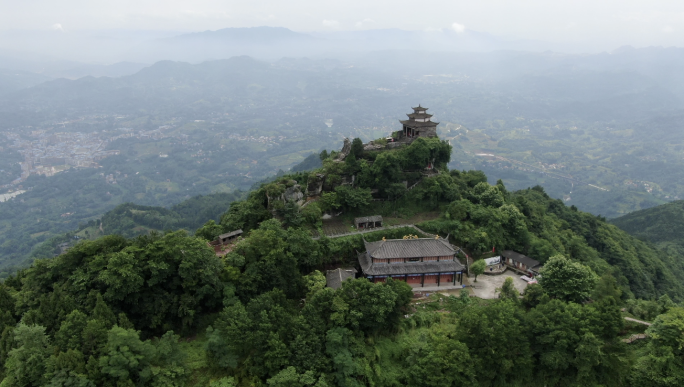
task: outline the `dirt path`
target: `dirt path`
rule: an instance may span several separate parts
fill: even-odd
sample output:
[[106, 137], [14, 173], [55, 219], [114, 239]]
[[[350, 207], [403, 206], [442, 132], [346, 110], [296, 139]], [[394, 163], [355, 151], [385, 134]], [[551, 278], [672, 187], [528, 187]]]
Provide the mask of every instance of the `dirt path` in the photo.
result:
[[[430, 237], [435, 237], [436, 235], [428, 233], [420, 229], [412, 224], [402, 224], [398, 225], [383, 227], [378, 227], [364, 230], [360, 231], [356, 231], [338, 234], [330, 235], [326, 236], [329, 238], [337, 238], [346, 236], [363, 234], [375, 232], [392, 229], [403, 228], [412, 228], [419, 232], [429, 236]], [[314, 240], [317, 240], [321, 238], [319, 236], [311, 238]]]
[[624, 317], [624, 319], [630, 321], [641, 324], [645, 325], [650, 326], [653, 324], [651, 323], [639, 320], [629, 317]]
[[628, 338], [622, 340], [622, 342], [624, 342], [630, 344], [635, 341], [638, 340], [645, 339], [649, 336], [648, 335], [641, 333], [643, 334], [636, 334], [632, 335]]

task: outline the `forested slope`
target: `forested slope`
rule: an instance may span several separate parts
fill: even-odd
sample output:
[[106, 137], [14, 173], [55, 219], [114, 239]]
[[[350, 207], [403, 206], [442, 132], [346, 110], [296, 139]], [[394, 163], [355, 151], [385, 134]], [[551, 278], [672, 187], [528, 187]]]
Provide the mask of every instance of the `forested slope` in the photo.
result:
[[[204, 225], [197, 233], [209, 240], [222, 233], [238, 229], [248, 231], [257, 227], [260, 222], [277, 214], [286, 227], [301, 227], [314, 229], [320, 225], [320, 213], [340, 210], [349, 216], [373, 213], [388, 216], [399, 214], [409, 215], [417, 212], [438, 211], [442, 213], [441, 218], [419, 225], [427, 230], [450, 236], [453, 243], [470, 251], [476, 256], [493, 248], [499, 251], [509, 249], [518, 251], [544, 263], [548, 257], [561, 254], [588, 265], [598, 274], [610, 273], [616, 278], [626, 295], [644, 299], [655, 299], [666, 293], [679, 300], [684, 298], [684, 264], [672, 256], [659, 251], [608, 223], [604, 218], [579, 211], [574, 207], [568, 207], [560, 200], [550, 198], [540, 186], [510, 193], [501, 182], [493, 186], [487, 184], [487, 177], [480, 171], [442, 173], [420, 180], [420, 174], [408, 171], [428, 161], [433, 153], [443, 163], [448, 162], [450, 151], [441, 149], [440, 140], [414, 142], [405, 149], [377, 154], [359, 151], [359, 158], [351, 157], [343, 163], [335, 163], [327, 153], [322, 168], [308, 173], [298, 173], [282, 177], [251, 192], [245, 201], [234, 203], [218, 224], [212, 221]], [[294, 186], [304, 187], [319, 174], [326, 174], [326, 180], [344, 180], [344, 176], [356, 175], [355, 187], [344, 185], [329, 187], [324, 184], [321, 198], [300, 210], [296, 205], [273, 199]], [[401, 181], [421, 181], [414, 189], [407, 191]], [[385, 201], [374, 201], [370, 191], [377, 187], [379, 198], [390, 199]]]
[[[417, 141], [400, 151], [363, 155], [338, 164], [323, 156], [323, 169], [284, 176], [253, 191], [243, 200], [233, 203], [219, 221], [208, 221], [192, 237], [183, 231], [150, 234], [128, 239], [115, 235], [80, 242], [55, 259], [41, 259], [0, 283], [0, 386], [283, 386], [576, 386], [681, 385], [684, 381], [683, 348], [684, 310], [675, 304], [683, 299], [682, 272], [676, 261], [595, 216], [581, 212], [547, 196], [540, 187], [509, 193], [503, 184], [489, 185], [483, 172], [445, 170], [449, 154], [437, 164], [442, 172], [423, 177], [412, 191], [397, 183], [411, 173], [399, 168], [447, 146], [443, 143]], [[324, 267], [356, 264], [356, 252], [363, 248], [362, 236], [312, 239], [311, 230], [318, 228], [322, 211], [332, 210], [353, 214], [386, 214], [440, 211], [440, 218], [419, 224], [422, 228], [445, 235], [476, 257], [492, 249], [515, 249], [545, 263], [539, 285], [528, 286], [522, 298], [508, 281], [504, 283], [498, 300], [479, 300], [462, 291], [459, 297], [440, 295], [414, 303], [409, 285], [398, 281], [374, 284], [362, 278], [344, 282], [340, 290], [325, 288]], [[352, 171], [358, 175], [358, 185], [325, 186], [319, 199], [302, 208], [286, 197], [321, 171], [343, 180]], [[628, 345], [622, 340], [644, 329], [625, 322], [619, 308], [634, 305], [634, 297], [654, 300], [653, 326], [646, 331], [650, 337]], [[240, 227], [246, 232], [227, 255], [218, 258], [206, 242], [218, 233]], [[400, 228], [363, 235], [368, 241], [402, 237], [416, 230]], [[380, 188], [376, 194], [388, 200], [372, 201], [371, 186]], [[158, 217], [176, 219], [172, 214], [158, 210]]]
[[151, 206], [145, 206], [128, 203], [121, 204], [112, 210], [105, 213], [99, 219], [81, 223], [76, 229], [51, 238], [30, 248], [27, 246], [28, 253], [11, 255], [13, 265], [4, 265], [0, 271], [0, 278], [4, 278], [19, 267], [26, 267], [35, 259], [52, 257], [60, 252], [59, 245], [65, 243], [70, 246], [76, 243], [81, 239], [94, 239], [102, 236], [115, 234], [127, 237], [133, 237], [147, 234], [151, 231], [159, 231], [184, 229], [188, 231], [194, 230], [210, 219], [217, 219], [229, 207], [230, 203], [244, 195], [244, 193], [238, 191], [231, 193], [220, 193], [196, 196], [168, 208]]
[[684, 247], [684, 201], [677, 201], [647, 209], [634, 212], [612, 220], [611, 222], [631, 235], [643, 240], [649, 241], [657, 245], [662, 246], [673, 244]]

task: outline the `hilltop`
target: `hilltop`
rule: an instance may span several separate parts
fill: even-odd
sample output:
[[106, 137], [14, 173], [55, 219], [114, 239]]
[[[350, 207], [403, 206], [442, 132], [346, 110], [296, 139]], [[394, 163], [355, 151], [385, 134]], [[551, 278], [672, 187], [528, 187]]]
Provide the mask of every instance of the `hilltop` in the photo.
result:
[[[624, 294], [630, 297], [653, 299], [665, 294], [677, 299], [684, 296], [684, 265], [674, 257], [664, 254], [606, 222], [604, 218], [579, 211], [547, 195], [540, 186], [510, 193], [500, 180], [496, 185], [488, 185], [486, 176], [480, 171], [447, 170], [452, 146], [436, 137], [402, 141], [401, 132], [395, 132], [390, 139], [382, 138], [365, 144], [359, 139], [346, 142], [341, 151], [321, 152], [322, 168], [282, 176], [251, 191], [245, 201], [234, 202], [219, 222], [209, 221], [195, 233], [208, 240], [214, 240], [218, 235], [240, 229], [247, 233], [258, 228], [261, 222], [276, 217], [284, 226], [308, 230], [313, 235], [333, 235], [342, 231], [354, 232], [353, 219], [358, 216], [381, 215], [405, 224], [402, 219], [419, 219], [421, 229], [445, 236], [450, 234], [450, 241], [477, 256], [494, 248], [498, 251], [515, 250], [532, 257], [543, 263], [551, 256], [561, 254], [588, 265], [599, 275], [609, 274], [617, 278]], [[363, 248], [359, 235], [353, 247], [360, 252]], [[355, 264], [352, 253], [347, 254], [348, 264]], [[326, 215], [339, 215], [332, 220], [320, 220]], [[334, 222], [336, 227], [328, 227], [329, 222]]]
[[[341, 151], [320, 152], [320, 165], [310, 157], [294, 172], [263, 182], [241, 200], [233, 201], [220, 218], [207, 221], [193, 234], [168, 229], [190, 226], [227, 204], [207, 195], [169, 209], [124, 204], [78, 232], [89, 236], [55, 258], [41, 259], [0, 283], [0, 376], [3, 385], [193, 386], [234, 387], [241, 385], [301, 386], [490, 385], [511, 382], [534, 386], [567, 384], [612, 386], [655, 383], [684, 368], [679, 358], [666, 355], [674, 344], [661, 336], [670, 321], [684, 321], [684, 310], [674, 304], [684, 299], [684, 270], [680, 261], [626, 234], [602, 218], [580, 211], [548, 196], [540, 186], [510, 193], [501, 181], [491, 186], [483, 172], [448, 170], [452, 145], [435, 136], [409, 137], [405, 129], [364, 144], [360, 139], [346, 140]], [[324, 217], [344, 224], [357, 216], [379, 214], [398, 219], [420, 219], [419, 228], [446, 238], [443, 243], [462, 247], [476, 259], [491, 250], [516, 250], [544, 263], [540, 284], [527, 286], [522, 297], [506, 281], [497, 301], [472, 298], [468, 289], [414, 301], [411, 287], [405, 282], [390, 279], [376, 284], [363, 278], [344, 280], [339, 289], [327, 288], [323, 269], [354, 266], [366, 242], [416, 237], [414, 228], [400, 227], [327, 238]], [[218, 250], [209, 245], [218, 235], [239, 229], [242, 235]], [[654, 321], [650, 329], [623, 320], [622, 305], [636, 316]], [[135, 237], [92, 235], [96, 229]], [[645, 372], [656, 366], [666, 367], [662, 374]]]

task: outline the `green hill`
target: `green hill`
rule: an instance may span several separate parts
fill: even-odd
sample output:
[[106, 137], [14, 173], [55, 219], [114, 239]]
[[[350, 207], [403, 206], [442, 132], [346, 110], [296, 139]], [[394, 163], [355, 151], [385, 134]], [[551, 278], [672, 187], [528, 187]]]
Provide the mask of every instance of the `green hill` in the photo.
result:
[[118, 235], [130, 238], [148, 234], [152, 231], [162, 232], [168, 230], [178, 230], [182, 229], [191, 232], [199, 227], [209, 219], [218, 219], [221, 213], [225, 211], [233, 201], [242, 197], [244, 193], [238, 192], [231, 193], [220, 193], [196, 196], [168, 208], [152, 206], [144, 206], [131, 203], [120, 204], [112, 210], [107, 212], [98, 219], [82, 223], [77, 229], [52, 237], [37, 245], [28, 253], [17, 258], [12, 265], [5, 265], [0, 268], [0, 278], [4, 278], [19, 268], [29, 265], [33, 260], [43, 258], [50, 258], [61, 252], [60, 245], [72, 246], [82, 240], [91, 240], [107, 235]]
[[676, 201], [666, 204], [634, 212], [612, 220], [610, 222], [638, 239], [650, 242], [659, 248], [678, 254], [684, 251], [684, 201]]
[[[321, 170], [284, 176], [250, 193], [247, 199], [233, 203], [219, 222], [209, 221], [193, 237], [182, 231], [129, 238], [113, 235], [81, 242], [57, 258], [40, 260], [0, 284], [0, 377], [3, 385], [167, 386], [240, 386], [245, 385], [304, 386], [567, 385], [667, 385], [684, 371], [678, 340], [684, 320], [684, 311], [662, 294], [670, 294], [677, 302], [683, 298], [681, 270], [671, 259], [594, 215], [583, 213], [547, 196], [541, 187], [510, 193], [502, 184], [489, 185], [482, 171], [447, 171], [422, 177], [415, 188], [400, 195], [388, 189], [378, 195], [393, 200], [373, 201], [369, 188], [349, 186], [326, 186], [318, 200], [302, 208], [287, 197], [297, 197], [295, 187], [339, 167], [340, 181], [346, 180], [343, 168], [354, 168], [353, 163], [333, 163], [328, 159]], [[364, 242], [360, 235], [314, 239], [311, 234], [326, 206], [342, 208], [347, 214], [439, 211], [440, 217], [418, 225], [432, 232], [451, 233], [450, 241], [476, 254], [492, 247], [518, 249], [557, 269], [543, 273], [541, 285], [528, 286], [523, 298], [504, 283], [499, 300], [480, 300], [461, 290], [459, 297], [439, 294], [413, 303], [411, 288], [404, 282], [390, 280], [376, 284], [361, 278], [344, 282], [340, 289], [325, 288], [324, 267], [353, 264]], [[625, 322], [619, 308], [634, 297], [660, 298], [654, 325], [647, 331], [655, 338], [627, 346], [621, 341], [644, 329]], [[133, 224], [157, 229], [161, 222], [181, 224], [184, 218], [167, 209], [126, 205], [107, 215], [128, 231]], [[240, 225], [246, 232], [230, 253], [218, 258], [202, 236]], [[593, 303], [576, 303], [555, 295], [554, 288], [579, 278], [594, 288], [570, 290], [591, 295]], [[364, 234], [365, 239], [399, 238], [415, 230], [401, 228]], [[386, 152], [399, 160], [407, 154], [421, 154], [412, 145], [398, 152]], [[382, 157], [378, 154], [372, 167], [382, 168]]]
[[[684, 299], [684, 270], [679, 262], [594, 215], [582, 212], [548, 196], [540, 186], [510, 193], [501, 182], [491, 186], [481, 171], [447, 171], [451, 145], [438, 139], [418, 139], [399, 149], [365, 151], [358, 139], [340, 152], [322, 153], [322, 167], [309, 172], [297, 172], [265, 182], [242, 200], [234, 201], [217, 223], [216, 210], [227, 207], [230, 195], [197, 197], [169, 209], [123, 204], [80, 231], [94, 240], [83, 240], [55, 258], [39, 260], [0, 283], [0, 376], [2, 386], [80, 385], [85, 386], [306, 386], [581, 385], [678, 385], [684, 370], [678, 338], [684, 333], [684, 310], [672, 302]], [[449, 242], [465, 248], [475, 259], [491, 249], [514, 249], [544, 262], [539, 284], [527, 287], [522, 300], [510, 281], [503, 284], [498, 300], [478, 300], [461, 289], [459, 296], [440, 294], [413, 303], [410, 285], [390, 279], [376, 284], [362, 278], [345, 281], [339, 289], [328, 288], [322, 271], [328, 267], [358, 265], [357, 256], [366, 241], [406, 237], [416, 230], [403, 227], [333, 238], [312, 236], [322, 233], [321, 214], [341, 211], [340, 221], [371, 213], [404, 218], [431, 212], [440, 214], [418, 225], [426, 231], [450, 236]], [[620, 307], [651, 306], [654, 324], [646, 332], [653, 338], [628, 346], [623, 340], [645, 330], [623, 320]], [[219, 256], [205, 243], [218, 234], [236, 228], [246, 231], [226, 255]], [[210, 219], [192, 236], [183, 230], [160, 233], [148, 231], [196, 227], [202, 217]], [[94, 236], [94, 229], [136, 237], [126, 239], [120, 235]]]
[[[440, 217], [418, 224], [422, 229], [443, 235], [449, 234], [452, 243], [465, 248], [476, 256], [495, 248], [500, 251], [509, 249], [518, 251], [544, 263], [549, 257], [560, 254], [589, 266], [599, 275], [609, 274], [616, 278], [625, 296], [651, 300], [666, 294], [677, 300], [684, 299], [684, 265], [672, 255], [665, 254], [608, 223], [604, 218], [579, 211], [574, 207], [568, 207], [560, 200], [552, 198], [540, 187], [509, 193], [502, 182], [492, 186], [487, 183], [487, 177], [480, 171], [447, 171], [444, 167], [449, 160], [449, 145], [437, 139], [419, 139], [407, 146], [389, 150], [363, 151], [358, 145], [343, 162], [335, 161], [340, 153], [333, 151], [323, 161], [323, 168], [282, 176], [252, 191], [246, 200], [234, 203], [218, 222], [210, 221], [197, 231], [197, 235], [212, 241], [217, 235], [239, 229], [248, 232], [258, 228], [260, 223], [274, 217], [280, 220], [284, 226], [307, 229], [314, 234], [326, 233], [321, 224], [321, 213], [343, 213], [338, 217], [339, 227], [350, 229], [353, 217], [379, 214], [391, 218], [409, 218], [422, 213], [440, 213]], [[434, 160], [438, 172], [421, 172], [421, 166], [428, 164], [428, 160]], [[360, 250], [364, 247], [359, 243], [353, 248]], [[348, 257], [354, 262], [351, 248]], [[416, 185], [410, 191], [405, 187]]]

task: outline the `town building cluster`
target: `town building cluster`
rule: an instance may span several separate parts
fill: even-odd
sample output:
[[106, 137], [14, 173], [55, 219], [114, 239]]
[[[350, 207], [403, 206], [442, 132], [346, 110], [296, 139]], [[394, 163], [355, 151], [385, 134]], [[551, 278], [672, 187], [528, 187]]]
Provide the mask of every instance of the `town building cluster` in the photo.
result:
[[160, 140], [171, 136], [166, 131], [173, 127], [165, 125], [151, 130], [135, 130], [131, 128], [119, 128], [115, 130], [96, 132], [56, 132], [52, 130], [33, 130], [29, 139], [14, 132], [1, 133], [11, 142], [9, 148], [15, 149], [24, 157], [24, 161], [20, 163], [22, 172], [20, 176], [9, 184], [3, 185], [0, 189], [5, 189], [17, 186], [27, 179], [31, 175], [40, 175], [51, 176], [72, 167], [89, 168], [99, 167], [98, 161], [108, 157], [120, 154], [119, 150], [107, 149], [109, 144], [116, 140], [130, 138]]

